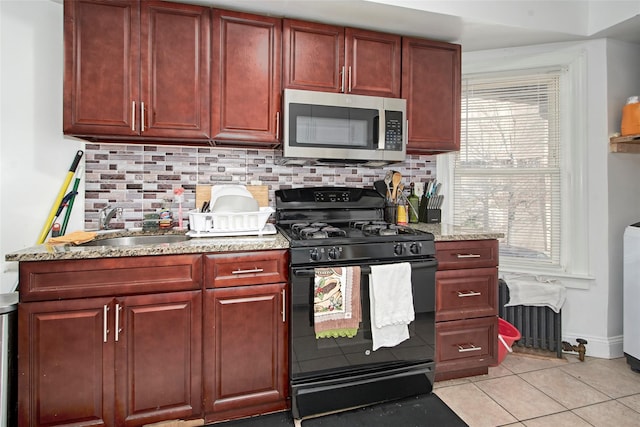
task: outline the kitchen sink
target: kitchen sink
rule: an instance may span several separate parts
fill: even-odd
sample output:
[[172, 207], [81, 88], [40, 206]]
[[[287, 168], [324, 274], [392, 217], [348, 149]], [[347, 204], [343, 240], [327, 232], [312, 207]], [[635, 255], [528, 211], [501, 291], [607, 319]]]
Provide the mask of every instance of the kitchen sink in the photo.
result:
[[95, 240], [83, 244], [80, 246], [121, 246], [144, 245], [182, 242], [191, 239], [187, 236], [183, 235], [145, 235], [141, 236], [132, 236], [114, 237]]

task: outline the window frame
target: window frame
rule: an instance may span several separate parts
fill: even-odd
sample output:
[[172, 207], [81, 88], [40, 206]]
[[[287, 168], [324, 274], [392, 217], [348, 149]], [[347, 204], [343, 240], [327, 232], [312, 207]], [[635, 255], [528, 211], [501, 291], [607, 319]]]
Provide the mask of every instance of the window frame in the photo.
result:
[[[463, 67], [462, 76], [486, 75], [537, 71], [552, 68], [564, 70], [560, 78], [560, 132], [561, 168], [560, 258], [558, 267], [540, 265], [526, 261], [509, 258], [500, 259], [500, 273], [529, 274], [551, 278], [558, 278], [571, 287], [587, 289], [589, 280], [593, 279], [589, 262], [589, 250], [587, 176], [587, 161], [586, 52], [582, 49], [575, 50], [550, 52], [538, 55], [514, 55], [510, 50], [498, 51], [473, 52], [463, 55]], [[436, 162], [436, 176], [443, 184], [445, 198], [442, 221], [446, 223], [453, 223], [452, 201], [454, 193], [453, 188], [453, 173], [455, 153], [438, 155]]]

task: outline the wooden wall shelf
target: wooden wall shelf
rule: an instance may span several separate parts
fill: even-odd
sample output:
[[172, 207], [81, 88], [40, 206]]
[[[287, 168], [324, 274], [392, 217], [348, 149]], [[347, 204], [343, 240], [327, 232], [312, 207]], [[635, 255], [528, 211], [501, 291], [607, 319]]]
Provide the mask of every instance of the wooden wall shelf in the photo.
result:
[[640, 134], [634, 135], [615, 137], [610, 137], [610, 152], [619, 153], [640, 153]]

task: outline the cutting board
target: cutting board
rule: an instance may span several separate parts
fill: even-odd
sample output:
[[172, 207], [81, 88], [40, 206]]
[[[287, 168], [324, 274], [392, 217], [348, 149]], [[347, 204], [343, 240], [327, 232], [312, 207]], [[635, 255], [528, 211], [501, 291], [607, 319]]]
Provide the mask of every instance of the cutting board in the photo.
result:
[[[269, 207], [268, 185], [247, 185], [246, 188], [258, 202], [259, 207]], [[205, 201], [209, 201], [211, 196], [211, 189], [212, 185], [196, 185], [196, 202], [195, 204], [196, 208], [200, 208]]]

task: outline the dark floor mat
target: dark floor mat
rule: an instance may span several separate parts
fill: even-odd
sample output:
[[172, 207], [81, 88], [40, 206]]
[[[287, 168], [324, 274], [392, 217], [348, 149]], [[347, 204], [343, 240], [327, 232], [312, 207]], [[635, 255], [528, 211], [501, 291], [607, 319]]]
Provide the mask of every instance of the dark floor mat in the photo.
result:
[[[414, 397], [339, 413], [302, 420], [302, 427], [469, 427], [451, 409], [434, 394]], [[221, 427], [288, 427], [294, 425], [290, 411], [210, 425]]]

